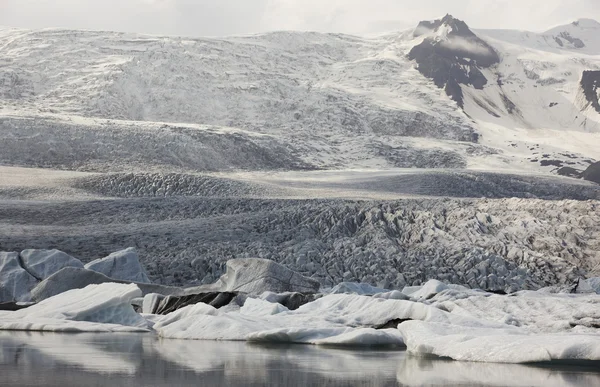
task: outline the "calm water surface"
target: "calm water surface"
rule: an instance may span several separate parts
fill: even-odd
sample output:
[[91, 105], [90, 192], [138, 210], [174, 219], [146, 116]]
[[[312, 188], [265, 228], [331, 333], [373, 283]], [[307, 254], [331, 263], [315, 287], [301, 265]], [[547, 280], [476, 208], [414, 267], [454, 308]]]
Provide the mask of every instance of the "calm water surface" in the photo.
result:
[[536, 366], [468, 363], [417, 358], [400, 351], [335, 349], [298, 345], [259, 346], [236, 342], [216, 342], [165, 340], [148, 334], [60, 334], [12, 332], [0, 332], [0, 386], [196, 386], [483, 386], [600, 386], [600, 370], [597, 364], [577, 367], [568, 365]]

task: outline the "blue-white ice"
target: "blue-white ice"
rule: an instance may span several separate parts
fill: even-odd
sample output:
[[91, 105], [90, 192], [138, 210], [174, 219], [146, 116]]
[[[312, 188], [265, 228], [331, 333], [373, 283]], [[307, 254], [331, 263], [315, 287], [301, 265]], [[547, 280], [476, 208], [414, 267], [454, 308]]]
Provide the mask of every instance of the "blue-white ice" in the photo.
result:
[[544, 292], [521, 292], [508, 297], [432, 281], [419, 288], [406, 289], [407, 294], [397, 291], [378, 294], [374, 297], [355, 294], [327, 294], [293, 311], [279, 304], [259, 298], [247, 298], [241, 308], [235, 304], [219, 309], [206, 304], [191, 305], [164, 316], [136, 314], [130, 304], [142, 294], [136, 285], [111, 284], [93, 285], [61, 294], [19, 312], [4, 312], [0, 317], [0, 329], [68, 331], [113, 331], [150, 329], [163, 338], [199, 340], [228, 340], [262, 342], [284, 342], [323, 345], [349, 345], [356, 346], [383, 345], [406, 346], [410, 353], [446, 357], [463, 361], [518, 363], [560, 360], [600, 360], [600, 296], [594, 293], [582, 294], [552, 294]]

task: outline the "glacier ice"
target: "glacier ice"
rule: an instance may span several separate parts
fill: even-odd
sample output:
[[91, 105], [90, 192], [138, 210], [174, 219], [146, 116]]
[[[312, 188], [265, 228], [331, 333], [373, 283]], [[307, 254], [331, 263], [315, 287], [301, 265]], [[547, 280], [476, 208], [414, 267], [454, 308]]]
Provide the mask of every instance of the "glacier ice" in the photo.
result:
[[111, 278], [118, 280], [140, 283], [151, 283], [144, 269], [140, 263], [137, 251], [133, 248], [128, 248], [121, 251], [115, 252], [104, 258], [95, 260], [85, 265], [86, 269], [101, 273]]
[[360, 283], [342, 282], [331, 289], [329, 293], [334, 294], [342, 294], [346, 293], [362, 295], [367, 295], [372, 296], [380, 293], [384, 293], [388, 292], [388, 290], [372, 286], [364, 283]]
[[24, 269], [19, 262], [19, 254], [15, 252], [0, 252], [0, 303], [5, 302], [25, 302], [31, 300], [30, 292], [38, 283], [37, 279]]
[[600, 360], [600, 335], [571, 333], [541, 334], [533, 334], [524, 330], [512, 329], [466, 327], [447, 324], [418, 321], [409, 321], [400, 324], [399, 329], [409, 352], [425, 356], [432, 355], [462, 361], [492, 362], [499, 363], [517, 363], [548, 362], [558, 360]]
[[49, 250], [28, 249], [21, 252], [20, 255], [25, 269], [40, 281], [45, 279], [64, 268], [67, 267], [83, 268], [83, 263], [77, 259], [61, 251], [55, 249]]
[[130, 302], [134, 299], [141, 296], [141, 291], [135, 284], [125, 284], [105, 283], [97, 285], [90, 285], [83, 289], [70, 290], [53, 297], [44, 300], [26, 309], [3, 314], [0, 320], [0, 330], [21, 330], [75, 332], [84, 331], [98, 332], [109, 331], [147, 331], [148, 323], [145, 319], [135, 312]]
[[316, 293], [319, 289], [320, 285], [318, 281], [304, 276], [290, 269], [271, 260], [263, 259], [250, 258], [246, 259], [232, 259], [227, 261], [225, 274], [214, 284], [209, 287], [224, 292], [242, 292], [250, 294], [259, 295], [265, 292], [293, 292]]

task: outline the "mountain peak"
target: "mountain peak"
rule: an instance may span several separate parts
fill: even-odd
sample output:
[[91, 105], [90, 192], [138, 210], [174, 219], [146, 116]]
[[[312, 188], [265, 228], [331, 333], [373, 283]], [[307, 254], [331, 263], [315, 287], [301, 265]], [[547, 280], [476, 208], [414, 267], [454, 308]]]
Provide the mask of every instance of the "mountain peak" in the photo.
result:
[[599, 22], [594, 19], [585, 18], [581, 18], [571, 23], [574, 27], [577, 27], [583, 29], [588, 29], [592, 28], [596, 29], [600, 29], [600, 22]]
[[414, 37], [418, 37], [424, 35], [432, 33], [437, 33], [444, 29], [447, 35], [450, 35], [466, 37], [472, 37], [476, 35], [470, 30], [468, 25], [463, 21], [454, 17], [447, 13], [443, 18], [430, 21], [421, 21], [418, 25], [414, 32]]

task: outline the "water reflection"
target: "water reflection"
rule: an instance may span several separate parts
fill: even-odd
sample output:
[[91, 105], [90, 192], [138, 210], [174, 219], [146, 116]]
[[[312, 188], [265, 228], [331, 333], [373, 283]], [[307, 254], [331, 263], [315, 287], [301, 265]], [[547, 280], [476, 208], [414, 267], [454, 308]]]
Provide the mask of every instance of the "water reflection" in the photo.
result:
[[355, 386], [585, 386], [600, 385], [600, 371], [592, 366], [584, 368], [564, 367], [536, 367], [520, 365], [465, 363], [411, 357], [400, 351], [334, 349], [295, 345], [259, 346], [242, 343], [166, 340], [147, 334], [79, 334], [74, 335], [9, 332], [0, 332], [0, 386], [71, 386], [94, 385], [129, 386], [182, 386], [195, 385], [218, 386]]

